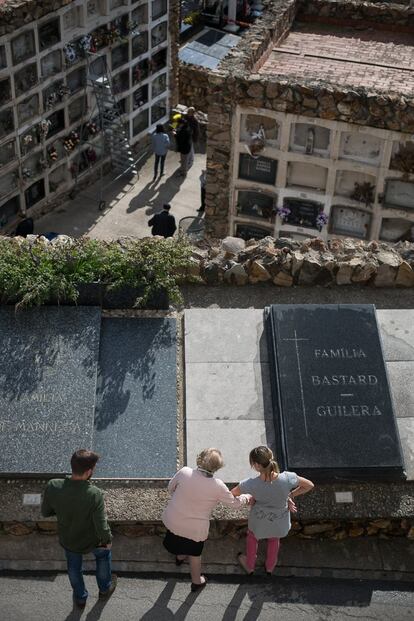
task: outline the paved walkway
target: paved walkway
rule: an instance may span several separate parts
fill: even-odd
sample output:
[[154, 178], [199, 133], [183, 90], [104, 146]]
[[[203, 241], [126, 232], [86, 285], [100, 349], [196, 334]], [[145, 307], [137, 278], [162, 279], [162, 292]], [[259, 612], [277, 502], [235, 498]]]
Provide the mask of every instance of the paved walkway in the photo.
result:
[[[194, 164], [185, 179], [177, 175], [179, 164], [179, 154], [173, 151], [167, 154], [165, 176], [153, 183], [153, 156], [149, 158], [139, 172], [138, 178], [129, 183], [120, 180], [103, 191], [103, 198], [109, 206], [101, 213], [98, 208], [99, 196], [99, 185], [97, 184], [80, 193], [75, 199], [65, 203], [35, 222], [35, 233], [39, 234], [50, 231], [77, 237], [84, 235], [101, 239], [110, 239], [130, 235], [141, 237], [147, 236], [150, 232], [147, 223], [152, 214], [161, 209], [164, 202], [172, 205], [171, 213], [176, 217], [177, 227], [181, 218], [198, 215], [196, 211], [200, 205], [200, 190], [199, 177], [206, 161], [205, 153], [196, 153]], [[107, 186], [109, 178], [105, 178], [103, 184]]]
[[86, 584], [91, 596], [84, 611], [72, 607], [71, 595], [67, 577], [61, 573], [33, 576], [0, 576], [0, 596], [1, 618], [5, 621], [170, 621], [287, 621], [343, 621], [347, 619], [393, 621], [407, 621], [413, 618], [413, 596], [409, 585], [395, 583], [358, 581], [335, 581], [328, 579], [280, 579], [270, 582], [245, 579], [234, 581], [212, 580], [201, 593], [190, 594], [189, 581], [157, 575], [145, 579], [132, 575], [119, 578], [117, 588], [109, 601], [98, 601], [96, 583], [92, 576], [86, 576]]

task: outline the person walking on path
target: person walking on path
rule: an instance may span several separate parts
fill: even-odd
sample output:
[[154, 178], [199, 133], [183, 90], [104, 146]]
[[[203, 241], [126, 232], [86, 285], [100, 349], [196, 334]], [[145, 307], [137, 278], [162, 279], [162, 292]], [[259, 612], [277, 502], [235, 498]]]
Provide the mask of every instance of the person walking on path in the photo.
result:
[[295, 473], [287, 471], [280, 473], [278, 465], [274, 459], [272, 451], [267, 446], [260, 446], [255, 448], [250, 452], [249, 459], [251, 467], [258, 472], [259, 476], [243, 480], [232, 490], [232, 494], [236, 497], [243, 493], [251, 494], [255, 501], [249, 514], [246, 547], [246, 556], [240, 553], [238, 557], [239, 563], [248, 574], [252, 574], [255, 568], [257, 555], [258, 541], [262, 539], [267, 539], [267, 551], [265, 565], [266, 572], [270, 575], [277, 563], [280, 544], [280, 539], [288, 534], [291, 525], [290, 518], [290, 511], [296, 512], [296, 508], [293, 498], [311, 491], [314, 486], [312, 482], [299, 476]]
[[176, 230], [176, 226], [175, 217], [169, 213], [172, 206], [168, 204], [164, 204], [162, 211], [155, 214], [148, 222], [148, 226], [152, 227], [151, 233], [154, 236], [158, 235], [167, 238], [173, 236]]
[[164, 176], [164, 168], [166, 156], [170, 145], [170, 139], [167, 133], [166, 133], [162, 124], [157, 124], [154, 132], [151, 137], [152, 147], [155, 156], [154, 165], [154, 174], [153, 181], [155, 181], [157, 177], [159, 164], [160, 166], [160, 177]]
[[190, 127], [186, 119], [182, 119], [176, 132], [176, 138], [177, 150], [180, 154], [180, 162], [181, 166], [179, 174], [186, 177], [188, 170], [191, 165], [190, 161], [193, 147], [192, 144], [192, 135]]
[[105, 513], [103, 493], [95, 486], [91, 484], [90, 480], [99, 457], [96, 453], [82, 449], [77, 451], [72, 455], [71, 462], [72, 474], [70, 478], [60, 479], [53, 479], [48, 482], [44, 495], [41, 510], [43, 517], [57, 516], [59, 542], [65, 550], [69, 578], [73, 591], [75, 603], [81, 608], [85, 607], [88, 594], [84, 581], [82, 567], [83, 555], [92, 552], [96, 560], [96, 578], [99, 590], [99, 599], [105, 599], [112, 595], [117, 583], [117, 576], [111, 572], [111, 543], [112, 537]]
[[220, 502], [233, 507], [241, 507], [249, 503], [250, 497], [245, 495], [235, 498], [223, 482], [213, 476], [224, 464], [221, 452], [214, 448], [203, 449], [197, 457], [197, 468], [183, 467], [171, 480], [168, 487], [171, 497], [162, 515], [162, 520], [167, 529], [164, 545], [168, 552], [176, 556], [176, 564], [180, 565], [188, 558], [192, 580], [191, 591], [197, 591], [206, 585], [206, 578], [201, 575], [201, 559], [204, 543], [208, 536], [210, 515], [216, 505]]
[[196, 210], [202, 214], [205, 210], [206, 187], [206, 171], [204, 168], [201, 173], [199, 178], [200, 182], [201, 202], [201, 206]]
[[194, 145], [198, 143], [199, 138], [200, 134], [200, 128], [199, 123], [195, 115], [195, 107], [188, 107], [186, 115], [186, 119], [191, 131], [192, 140], [192, 144], [190, 153], [189, 158], [189, 164], [188, 169], [192, 166], [194, 162]]

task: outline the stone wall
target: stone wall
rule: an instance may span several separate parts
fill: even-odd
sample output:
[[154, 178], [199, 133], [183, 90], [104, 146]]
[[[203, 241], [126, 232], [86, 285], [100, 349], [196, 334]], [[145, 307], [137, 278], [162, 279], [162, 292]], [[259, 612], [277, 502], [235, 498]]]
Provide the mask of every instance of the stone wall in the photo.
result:
[[[343, 520], [319, 521], [300, 521], [294, 518], [289, 536], [310, 539], [330, 539], [338, 541], [348, 538], [354, 538], [367, 536], [385, 538], [404, 537], [410, 540], [414, 539], [414, 520], [405, 518], [401, 519], [388, 519], [358, 520], [347, 521]], [[0, 533], [13, 537], [21, 537], [36, 533], [53, 536], [57, 534], [57, 521], [21, 522], [0, 522]], [[145, 537], [156, 535], [162, 538], [165, 534], [165, 527], [159, 522], [132, 522], [122, 523], [111, 522], [112, 531], [130, 538]], [[209, 538], [215, 540], [227, 537], [234, 539], [240, 539], [246, 537], [247, 525], [246, 520], [230, 520], [212, 521], [210, 529]]]
[[320, 239], [309, 239], [301, 242], [289, 239], [267, 237], [259, 241], [251, 240], [246, 242], [239, 238], [227, 237], [222, 240], [196, 242], [190, 274], [201, 277], [202, 282], [210, 285], [227, 284], [243, 286], [262, 282], [284, 287], [290, 287], [294, 285], [314, 285], [333, 286], [356, 285], [382, 287], [414, 287], [414, 243], [400, 242], [394, 245], [373, 241], [368, 243], [351, 239], [333, 239], [326, 242]]
[[170, 61], [169, 76], [170, 98], [169, 103], [170, 109], [174, 108], [180, 101], [179, 94], [180, 90], [179, 83], [179, 72], [178, 55], [179, 49], [180, 11], [180, 0], [169, 0], [169, 8], [168, 25], [170, 37]]
[[179, 68], [179, 103], [180, 103], [186, 106], [194, 106], [201, 111], [207, 113], [208, 107], [209, 75], [209, 71], [203, 68], [195, 68], [194, 66], [183, 63], [180, 63]]
[[384, 26], [389, 30], [394, 30], [412, 33], [414, 24], [414, 12], [410, 6], [410, 0], [399, 0], [395, 3], [378, 0], [371, 1], [347, 0], [305, 0], [298, 0], [298, 19], [308, 19], [313, 22], [337, 23], [342, 26], [357, 21], [364, 26], [374, 22], [377, 28]]

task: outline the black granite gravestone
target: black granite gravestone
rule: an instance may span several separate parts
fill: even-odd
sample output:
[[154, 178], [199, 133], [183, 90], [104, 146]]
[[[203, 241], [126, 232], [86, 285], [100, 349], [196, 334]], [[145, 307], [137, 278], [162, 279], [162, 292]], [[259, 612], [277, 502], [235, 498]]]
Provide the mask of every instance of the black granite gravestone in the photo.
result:
[[100, 327], [100, 310], [92, 307], [47, 307], [16, 313], [12, 307], [1, 307], [0, 315], [0, 474], [13, 474], [59, 473], [68, 471], [70, 454], [78, 448], [92, 448], [93, 425]]
[[176, 385], [176, 320], [169, 318], [105, 318], [102, 323], [95, 422], [94, 449], [104, 457], [96, 469], [96, 477], [115, 477], [168, 478], [175, 472], [177, 463], [177, 408]]
[[274, 305], [266, 309], [268, 335], [273, 366], [272, 387], [279, 458], [283, 467], [317, 480], [340, 479], [400, 479], [404, 477], [403, 461], [374, 308], [370, 305]]
[[133, 318], [101, 319], [100, 309], [92, 307], [47, 307], [16, 313], [13, 308], [1, 307], [0, 312], [0, 344], [2, 355], [0, 363], [0, 476], [58, 475], [69, 472], [71, 454], [80, 447], [96, 450], [101, 456], [96, 473], [96, 477], [115, 478], [169, 478], [176, 470], [177, 456], [176, 341], [176, 324], [174, 319], [145, 319]]

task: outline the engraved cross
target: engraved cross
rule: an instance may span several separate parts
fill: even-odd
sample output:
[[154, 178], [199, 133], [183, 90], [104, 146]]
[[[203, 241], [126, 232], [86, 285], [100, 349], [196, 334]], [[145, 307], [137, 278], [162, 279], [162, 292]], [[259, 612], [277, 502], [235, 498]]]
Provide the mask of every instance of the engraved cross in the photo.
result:
[[301, 369], [299, 350], [299, 345], [297, 344], [301, 341], [307, 341], [310, 339], [304, 338], [298, 338], [296, 330], [294, 330], [294, 338], [286, 338], [281, 340], [286, 341], [292, 341], [295, 343], [295, 347], [298, 369], [299, 383], [301, 396], [302, 410], [305, 432], [306, 437], [308, 437], [308, 430], [306, 410], [304, 395], [303, 384]]

